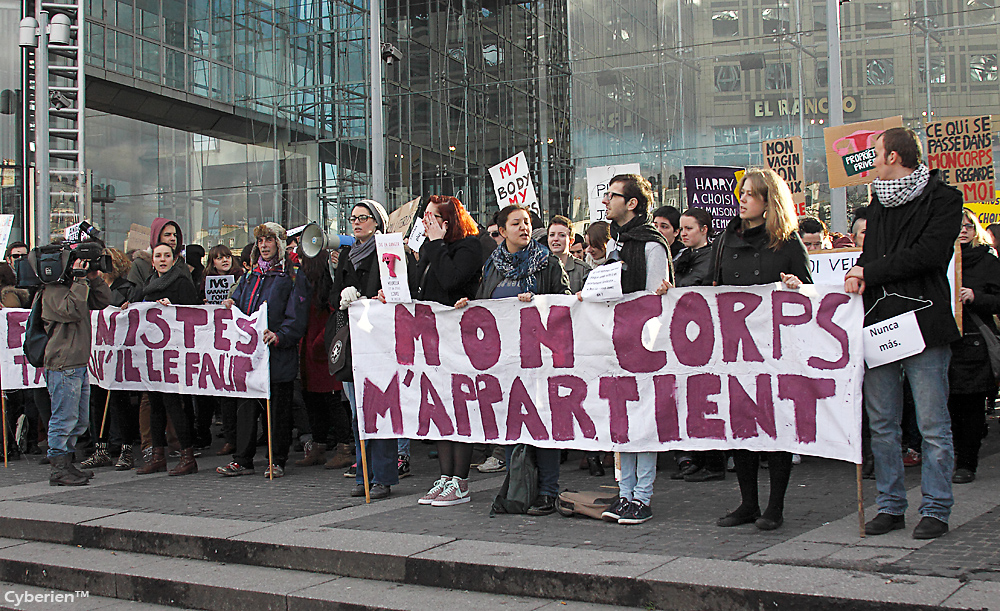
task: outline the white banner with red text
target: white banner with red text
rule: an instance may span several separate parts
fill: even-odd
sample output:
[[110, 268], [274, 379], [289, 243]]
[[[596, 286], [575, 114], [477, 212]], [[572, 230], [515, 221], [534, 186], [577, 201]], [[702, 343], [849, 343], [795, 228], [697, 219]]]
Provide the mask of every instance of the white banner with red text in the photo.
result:
[[748, 287], [708, 287], [670, 290], [666, 295], [632, 294], [617, 302], [579, 302], [575, 296], [537, 295], [529, 304], [510, 299], [473, 301], [463, 310], [431, 303], [383, 304], [375, 300], [359, 300], [350, 306], [353, 368], [362, 438], [423, 438], [506, 444], [525, 443], [541, 447], [638, 452], [676, 449], [699, 450], [738, 448], [760, 451], [786, 451], [860, 463], [863, 361], [862, 300], [829, 286], [808, 285], [794, 292], [776, 284]]
[[[151, 302], [134, 304], [123, 310], [112, 307], [92, 312], [92, 343], [89, 367], [92, 384], [114, 390], [152, 391], [183, 394], [267, 398], [269, 391], [269, 352], [261, 337], [267, 323], [266, 304], [249, 317], [236, 308], [228, 309], [221, 306], [165, 306]], [[22, 350], [29, 309], [2, 309], [0, 313], [0, 337], [5, 340], [0, 346], [0, 385], [5, 391], [45, 386], [43, 371], [28, 364]]]

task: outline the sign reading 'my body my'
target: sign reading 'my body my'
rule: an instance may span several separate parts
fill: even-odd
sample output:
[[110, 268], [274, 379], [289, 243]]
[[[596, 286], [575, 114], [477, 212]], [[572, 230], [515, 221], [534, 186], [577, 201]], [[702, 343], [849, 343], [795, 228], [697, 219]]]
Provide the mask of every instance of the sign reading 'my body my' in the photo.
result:
[[613, 303], [580, 302], [573, 296], [538, 295], [530, 304], [511, 299], [475, 301], [462, 310], [428, 303], [383, 304], [375, 300], [359, 300], [350, 307], [354, 371], [362, 438], [434, 438], [468, 442], [525, 443], [546, 447], [628, 451], [695, 450], [730, 448], [789, 451], [861, 463], [862, 302], [832, 287], [808, 286], [797, 292], [766, 285], [753, 287], [711, 287], [672, 290], [665, 296], [635, 294]]
[[[236, 308], [228, 309], [218, 306], [163, 306], [156, 303], [137, 303], [124, 310], [113, 308], [92, 312], [92, 344], [89, 368], [92, 383], [114, 390], [145, 390], [174, 393], [265, 398], [269, 390], [269, 351], [261, 338], [266, 325], [266, 304], [251, 316], [245, 315]], [[3, 309], [0, 314], [0, 384], [5, 391], [46, 386], [42, 370], [31, 367], [23, 353], [23, 343], [29, 310]]]

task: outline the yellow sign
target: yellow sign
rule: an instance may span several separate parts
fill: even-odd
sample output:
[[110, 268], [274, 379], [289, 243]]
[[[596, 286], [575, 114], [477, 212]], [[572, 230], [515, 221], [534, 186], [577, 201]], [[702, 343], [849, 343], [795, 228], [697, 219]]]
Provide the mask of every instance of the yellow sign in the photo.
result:
[[1000, 191], [995, 191], [996, 199], [990, 202], [984, 202], [968, 203], [964, 206], [973, 211], [982, 226], [985, 228], [992, 224], [1000, 223]]

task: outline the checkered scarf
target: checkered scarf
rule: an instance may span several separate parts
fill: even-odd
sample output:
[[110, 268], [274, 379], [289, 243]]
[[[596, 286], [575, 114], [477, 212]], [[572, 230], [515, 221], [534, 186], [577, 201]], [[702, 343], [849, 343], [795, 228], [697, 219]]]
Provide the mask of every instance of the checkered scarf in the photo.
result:
[[921, 194], [928, 183], [929, 177], [929, 170], [927, 165], [919, 164], [915, 171], [908, 175], [898, 179], [885, 181], [877, 179], [873, 181], [873, 186], [880, 202], [887, 207], [896, 207], [911, 201]]

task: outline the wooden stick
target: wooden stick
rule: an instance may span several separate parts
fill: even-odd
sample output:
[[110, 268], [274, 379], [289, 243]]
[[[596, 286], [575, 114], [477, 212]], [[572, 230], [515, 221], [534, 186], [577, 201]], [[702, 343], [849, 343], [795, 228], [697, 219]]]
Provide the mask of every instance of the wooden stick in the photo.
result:
[[0, 393], [0, 414], [2, 414], [3, 437], [4, 467], [8, 468], [8, 456], [7, 458], [8, 450], [7, 421], [7, 417], [5, 395], [1, 390]]
[[266, 401], [267, 434], [268, 440], [268, 471], [269, 477], [272, 481], [274, 478], [274, 472], [272, 468], [273, 464], [272, 436], [271, 415], [270, 397], [268, 397]]
[[105, 425], [107, 418], [111, 392], [109, 389], [106, 394], [106, 399], [99, 436], [99, 438], [103, 438], [104, 436]]
[[857, 463], [856, 468], [857, 498], [858, 502], [859, 533], [861, 538], [865, 538], [865, 518], [862, 481], [862, 465]]
[[359, 441], [361, 449], [362, 464], [366, 503], [370, 503], [370, 495], [369, 476], [367, 464], [367, 459], [364, 439], [359, 437]]

